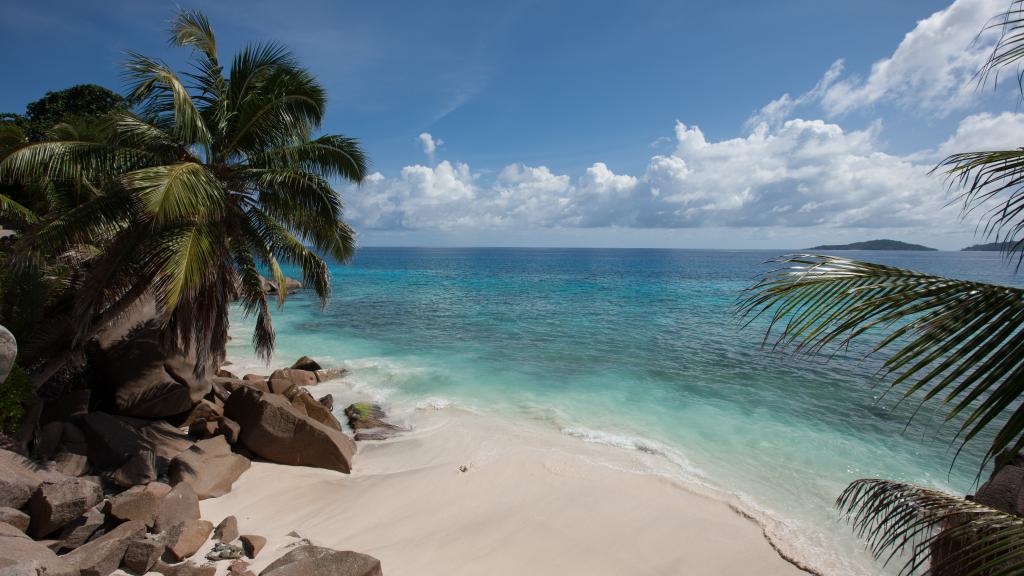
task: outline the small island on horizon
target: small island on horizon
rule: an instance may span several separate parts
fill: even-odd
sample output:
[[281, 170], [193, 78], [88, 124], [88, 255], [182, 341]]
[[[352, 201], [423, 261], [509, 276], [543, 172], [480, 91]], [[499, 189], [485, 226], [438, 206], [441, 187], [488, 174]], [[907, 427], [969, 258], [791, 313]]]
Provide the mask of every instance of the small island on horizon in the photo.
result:
[[821, 245], [810, 248], [810, 250], [868, 250], [891, 251], [937, 251], [937, 249], [921, 245], [886, 239], [873, 240], [839, 245]]
[[961, 251], [1000, 251], [1009, 250], [1017, 243], [1013, 241], [1005, 241], [1003, 242], [997, 242], [972, 245], [961, 249]]

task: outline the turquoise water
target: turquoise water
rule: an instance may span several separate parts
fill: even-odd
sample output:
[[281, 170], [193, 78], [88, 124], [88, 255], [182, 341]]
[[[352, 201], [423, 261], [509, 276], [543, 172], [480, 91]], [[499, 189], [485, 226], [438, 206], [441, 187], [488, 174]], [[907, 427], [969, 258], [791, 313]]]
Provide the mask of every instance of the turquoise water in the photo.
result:
[[[763, 523], [772, 540], [785, 551], [828, 573], [878, 573], [830, 505], [848, 482], [861, 477], [885, 477], [970, 493], [983, 445], [970, 446], [951, 469], [953, 428], [940, 426], [939, 416], [924, 412], [904, 431], [911, 403], [894, 407], [896, 397], [879, 399], [883, 388], [874, 386], [878, 360], [864, 357], [864, 345], [824, 362], [762, 350], [763, 327], [743, 327], [732, 311], [737, 295], [777, 251], [364, 248], [351, 265], [334, 268], [334, 296], [323, 311], [311, 293], [298, 292], [273, 317], [279, 341], [274, 365], [286, 364], [303, 354], [351, 369], [349, 379], [360, 392], [396, 407], [452, 405], [541, 423], [572, 437], [662, 455], [673, 474], [695, 485], [717, 489], [740, 502], [740, 507]], [[844, 255], [942, 274], [1020, 285], [996, 253], [883, 253], [844, 253]], [[236, 316], [229, 358], [250, 363], [249, 323]]]

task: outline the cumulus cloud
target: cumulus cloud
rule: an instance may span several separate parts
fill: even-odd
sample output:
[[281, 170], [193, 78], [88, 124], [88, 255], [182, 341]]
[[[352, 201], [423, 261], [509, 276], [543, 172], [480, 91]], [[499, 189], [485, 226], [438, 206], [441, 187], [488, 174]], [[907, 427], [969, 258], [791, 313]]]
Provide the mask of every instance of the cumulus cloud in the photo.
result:
[[874, 63], [866, 78], [850, 77], [833, 82], [820, 96], [821, 105], [831, 116], [885, 102], [945, 114], [964, 107], [977, 96], [972, 78], [990, 53], [996, 31], [990, 31], [978, 38], [979, 33], [992, 16], [1006, 10], [1008, 3], [1004, 0], [957, 0], [948, 7], [917, 23], [890, 56]]
[[437, 148], [444, 144], [444, 141], [440, 139], [435, 139], [429, 132], [422, 132], [418, 137], [424, 153], [431, 158], [433, 158]]
[[433, 166], [407, 166], [394, 179], [373, 173], [362, 186], [348, 191], [349, 216], [368, 229], [439, 230], [513, 228], [581, 228], [801, 227], [820, 226], [869, 229], [928, 228], [956, 225], [956, 209], [945, 206], [948, 198], [942, 179], [928, 174], [935, 157], [951, 151], [969, 150], [996, 140], [1011, 144], [1024, 127], [1024, 113], [1006, 113], [998, 115], [982, 114], [966, 117], [952, 136], [937, 149], [903, 156], [883, 152], [878, 138], [883, 126], [877, 122], [862, 130], [845, 131], [840, 125], [822, 120], [790, 119], [775, 127], [763, 122], [740, 138], [710, 141], [698, 126], [676, 123], [673, 152], [651, 156], [642, 175], [616, 173], [604, 162], [595, 162], [576, 179], [541, 166], [509, 164], [494, 176], [486, 178], [466, 165], [443, 161]]

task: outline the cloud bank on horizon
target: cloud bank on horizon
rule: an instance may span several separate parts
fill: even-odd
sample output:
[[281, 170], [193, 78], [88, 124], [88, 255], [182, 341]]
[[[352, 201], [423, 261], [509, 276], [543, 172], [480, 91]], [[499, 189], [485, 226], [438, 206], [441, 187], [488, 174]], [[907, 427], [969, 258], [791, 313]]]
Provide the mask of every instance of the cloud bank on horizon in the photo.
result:
[[[412, 230], [454, 231], [505, 228], [592, 228], [671, 229], [713, 227], [774, 228], [820, 227], [898, 230], [973, 229], [973, 223], [960, 223], [941, 177], [929, 173], [937, 161], [951, 152], [1019, 146], [1024, 127], [1024, 113], [969, 112], [980, 95], [974, 76], [992, 48], [996, 32], [979, 33], [992, 16], [1005, 8], [1003, 0], [960, 0], [919, 22], [889, 56], [874, 63], [866, 77], [848, 73], [841, 60], [832, 65], [813, 89], [797, 96], [785, 94], [765, 105], [746, 122], [744, 136], [710, 142], [698, 126], [676, 121], [672, 152], [652, 155], [642, 174], [616, 174], [607, 163], [615, 159], [597, 159], [580, 175], [555, 174], [548, 167], [510, 163], [495, 175], [478, 172], [466, 163], [433, 160], [442, 142], [425, 132], [417, 137], [432, 165], [409, 165], [394, 176], [372, 173], [361, 186], [346, 190], [348, 216], [362, 229], [371, 231]], [[851, 114], [867, 114], [884, 105], [926, 118], [962, 114], [955, 131], [933, 148], [905, 154], [885, 152], [885, 125], [878, 119], [859, 129], [844, 129], [842, 122]]]

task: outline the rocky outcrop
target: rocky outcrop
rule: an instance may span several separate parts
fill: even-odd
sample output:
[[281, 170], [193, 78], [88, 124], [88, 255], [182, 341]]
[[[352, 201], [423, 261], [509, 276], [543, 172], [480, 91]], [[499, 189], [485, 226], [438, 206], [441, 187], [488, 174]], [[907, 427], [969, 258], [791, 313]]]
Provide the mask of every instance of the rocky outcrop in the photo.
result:
[[240, 442], [255, 454], [273, 462], [284, 464], [325, 468], [347, 473], [351, 471], [355, 443], [343, 433], [300, 413], [282, 396], [260, 392], [243, 386], [231, 394], [225, 406], [225, 415], [238, 423], [241, 429]]
[[173, 484], [186, 483], [190, 485], [200, 500], [216, 497], [230, 492], [232, 485], [250, 466], [250, 461], [243, 456], [233, 453], [224, 436], [216, 436], [211, 438], [197, 442], [194, 446], [178, 455], [171, 463], [168, 469], [168, 476]]
[[382, 576], [380, 561], [370, 556], [350, 551], [338, 551], [312, 545], [298, 546], [260, 571], [260, 576]]
[[87, 345], [87, 356], [90, 367], [95, 370], [117, 412], [122, 415], [149, 418], [164, 418], [186, 413], [204, 396], [209, 393], [218, 358], [212, 357], [202, 376], [196, 376], [195, 369], [198, 359], [192, 354], [184, 354], [170, 350], [161, 344], [161, 328], [157, 318], [155, 302], [149, 298], [123, 320], [103, 330]]

